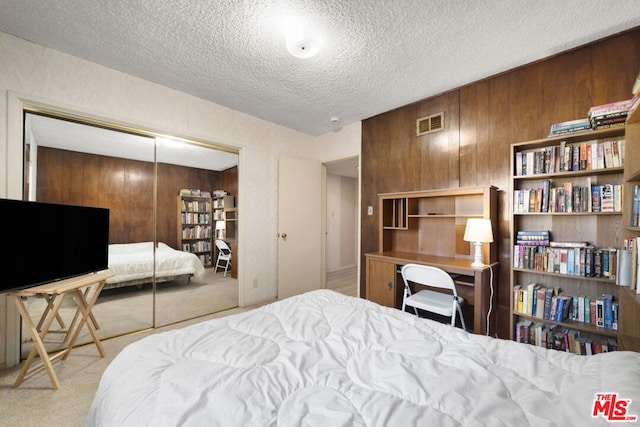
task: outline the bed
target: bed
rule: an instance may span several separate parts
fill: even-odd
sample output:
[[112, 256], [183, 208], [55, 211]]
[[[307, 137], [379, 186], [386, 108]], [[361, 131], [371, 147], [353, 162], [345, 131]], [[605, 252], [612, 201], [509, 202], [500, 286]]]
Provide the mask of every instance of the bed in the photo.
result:
[[487, 425], [494, 426], [609, 425], [605, 418], [606, 397], [602, 398], [596, 417], [592, 417], [596, 393], [616, 394], [618, 403], [627, 399], [626, 416], [640, 415], [640, 354], [620, 351], [590, 356], [581, 356], [468, 333], [455, 328], [367, 301], [320, 289], [283, 300], [244, 313], [206, 321], [191, 326], [149, 336], [125, 347], [104, 372], [86, 420], [86, 426], [366, 426], [426, 426]]
[[160, 282], [172, 280], [188, 279], [192, 277], [199, 279], [203, 278], [205, 273], [204, 267], [198, 256], [192, 253], [176, 250], [161, 241], [157, 244], [154, 264], [153, 242], [141, 242], [137, 243], [117, 244], [109, 244], [109, 271], [115, 275], [106, 282], [105, 289], [144, 284], [152, 282], [155, 267], [156, 282]]

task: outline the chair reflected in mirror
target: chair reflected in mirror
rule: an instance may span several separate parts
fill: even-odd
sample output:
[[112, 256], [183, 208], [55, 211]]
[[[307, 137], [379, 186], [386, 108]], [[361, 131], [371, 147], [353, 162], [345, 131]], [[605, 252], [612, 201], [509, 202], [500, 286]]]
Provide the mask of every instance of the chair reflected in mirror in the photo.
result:
[[224, 277], [226, 277], [228, 271], [231, 264], [232, 253], [230, 248], [226, 242], [216, 238], [215, 242], [218, 252], [214, 273], [217, 273], [219, 268], [224, 268]]

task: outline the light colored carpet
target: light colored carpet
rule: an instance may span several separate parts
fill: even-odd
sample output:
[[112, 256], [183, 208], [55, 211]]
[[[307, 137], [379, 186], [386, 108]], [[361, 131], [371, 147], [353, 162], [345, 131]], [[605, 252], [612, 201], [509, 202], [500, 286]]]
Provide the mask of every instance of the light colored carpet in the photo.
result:
[[[221, 272], [214, 274], [213, 269], [207, 269], [206, 276], [200, 281], [192, 279], [187, 283], [185, 279], [157, 284], [155, 299], [150, 285], [139, 287], [131, 287], [103, 290], [93, 309], [93, 313], [98, 323], [98, 335], [101, 340], [154, 327], [160, 327], [230, 309], [238, 306], [238, 281], [229, 275], [225, 278]], [[65, 330], [55, 320], [45, 341], [47, 351], [54, 351], [62, 347], [65, 334], [55, 332]], [[31, 297], [26, 300], [26, 305], [31, 315], [32, 321], [37, 324], [47, 302], [41, 297]], [[76, 305], [69, 294], [63, 303], [60, 313], [66, 328], [70, 325], [76, 311]], [[27, 356], [32, 347], [32, 338], [26, 333], [23, 337], [22, 354], [23, 358]], [[77, 344], [91, 343], [91, 337], [87, 329], [83, 328]], [[156, 308], [154, 321], [154, 302]]]
[[85, 418], [103, 372], [116, 355], [127, 345], [146, 336], [213, 318], [225, 316], [248, 310], [240, 307], [229, 310], [165, 327], [122, 336], [101, 341], [106, 353], [105, 359], [100, 357], [94, 344], [90, 344], [74, 348], [65, 361], [60, 360], [54, 361], [54, 368], [60, 382], [60, 390], [54, 390], [45, 371], [40, 371], [27, 378], [18, 388], [11, 387], [22, 365], [3, 370], [0, 375], [0, 426], [15, 427], [58, 427], [83, 426]]

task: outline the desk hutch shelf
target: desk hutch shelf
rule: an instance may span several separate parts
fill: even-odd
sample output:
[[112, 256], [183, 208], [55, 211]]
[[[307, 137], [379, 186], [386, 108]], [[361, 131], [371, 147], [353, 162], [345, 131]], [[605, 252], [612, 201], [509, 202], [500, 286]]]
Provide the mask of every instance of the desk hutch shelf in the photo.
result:
[[[496, 275], [489, 267], [478, 269], [470, 268], [473, 256], [470, 243], [463, 240], [467, 218], [490, 218], [495, 233], [497, 229], [497, 188], [492, 186], [474, 187], [378, 194], [379, 223], [378, 252], [366, 254], [366, 298], [386, 306], [400, 308], [402, 302], [403, 284], [398, 270], [406, 263], [416, 263], [437, 266], [454, 275], [459, 293], [474, 310], [473, 321], [466, 324], [472, 324], [475, 333], [485, 332], [491, 274]], [[483, 244], [483, 260], [495, 270], [497, 266], [497, 244]]]

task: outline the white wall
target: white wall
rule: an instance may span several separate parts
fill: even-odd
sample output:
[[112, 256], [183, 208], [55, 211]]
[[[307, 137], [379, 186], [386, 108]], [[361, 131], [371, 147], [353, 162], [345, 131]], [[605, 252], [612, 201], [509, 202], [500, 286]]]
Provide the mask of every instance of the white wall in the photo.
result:
[[326, 271], [330, 272], [356, 265], [357, 217], [357, 179], [332, 174], [327, 174], [327, 205], [326, 220], [327, 224], [326, 247]]
[[[277, 293], [277, 161], [280, 155], [326, 161], [360, 154], [361, 129], [360, 122], [340, 130], [315, 138], [154, 83], [113, 70], [0, 32], [0, 162], [5, 173], [0, 173], [0, 197], [19, 198], [21, 193], [21, 164], [16, 153], [21, 153], [22, 142], [11, 119], [15, 114], [15, 99], [34, 100], [41, 104], [140, 128], [241, 149], [240, 164], [240, 231], [243, 239], [252, 243], [240, 246], [239, 278], [244, 305], [275, 297]], [[0, 345], [6, 344], [7, 319], [2, 315], [0, 321]], [[4, 297], [0, 296], [0, 312], [11, 312]], [[258, 289], [247, 285], [255, 278], [260, 278]], [[4, 361], [4, 352], [1, 347], [0, 366]]]

